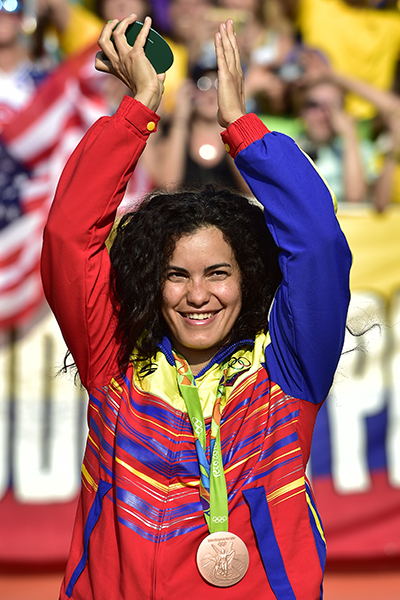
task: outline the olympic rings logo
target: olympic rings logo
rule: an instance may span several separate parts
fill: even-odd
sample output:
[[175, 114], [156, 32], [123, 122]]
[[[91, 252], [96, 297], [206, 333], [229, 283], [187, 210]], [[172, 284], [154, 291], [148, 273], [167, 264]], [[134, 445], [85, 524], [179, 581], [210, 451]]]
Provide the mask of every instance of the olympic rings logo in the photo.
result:
[[203, 425], [201, 421], [196, 417], [195, 416], [192, 420], [192, 425], [194, 432], [198, 438], [202, 433], [203, 431]]
[[219, 524], [223, 523], [227, 521], [228, 517], [226, 515], [224, 516], [214, 516], [212, 517], [212, 521], [215, 523], [219, 523]]
[[251, 366], [251, 362], [245, 357], [233, 357], [231, 361], [229, 363], [228, 367], [237, 370], [241, 370], [247, 368], [247, 369]]

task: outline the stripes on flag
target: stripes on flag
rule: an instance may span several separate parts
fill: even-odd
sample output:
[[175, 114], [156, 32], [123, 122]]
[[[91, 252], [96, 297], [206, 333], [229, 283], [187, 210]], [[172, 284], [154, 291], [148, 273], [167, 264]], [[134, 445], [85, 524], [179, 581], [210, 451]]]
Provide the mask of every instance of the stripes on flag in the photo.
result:
[[59, 176], [70, 154], [88, 128], [101, 116], [107, 112], [100, 85], [103, 76], [94, 70], [94, 57], [97, 47], [94, 45], [64, 61], [39, 87], [27, 107], [3, 129], [1, 136], [2, 148], [0, 152], [0, 328], [16, 327], [32, 315], [41, 305], [44, 300], [40, 279], [39, 264], [43, 229]]

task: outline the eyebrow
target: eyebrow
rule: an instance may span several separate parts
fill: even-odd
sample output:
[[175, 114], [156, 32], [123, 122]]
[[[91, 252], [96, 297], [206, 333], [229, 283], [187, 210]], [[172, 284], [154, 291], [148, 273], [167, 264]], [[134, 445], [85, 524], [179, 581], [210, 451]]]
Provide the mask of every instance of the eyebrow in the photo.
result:
[[[205, 272], [216, 270], [223, 267], [228, 268], [232, 268], [232, 265], [229, 263], [216, 263], [218, 264], [211, 265], [205, 268], [204, 271]], [[189, 273], [189, 271], [182, 267], [181, 267], [174, 265], [169, 265], [167, 270], [174, 270], [179, 271], [183, 273]]]

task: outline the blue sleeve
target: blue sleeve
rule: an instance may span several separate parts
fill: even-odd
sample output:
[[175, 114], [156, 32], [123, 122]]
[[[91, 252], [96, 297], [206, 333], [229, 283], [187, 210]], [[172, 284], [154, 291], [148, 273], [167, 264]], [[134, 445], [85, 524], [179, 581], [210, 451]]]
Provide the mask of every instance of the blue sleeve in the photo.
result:
[[318, 403], [325, 399], [330, 389], [343, 346], [348, 305], [350, 297], [349, 278], [351, 255], [348, 245], [336, 218], [331, 192], [309, 159], [291, 138], [279, 133], [267, 133], [262, 139], [258, 139], [239, 152], [235, 160], [237, 166], [256, 198], [263, 204], [266, 222], [277, 245], [281, 250], [279, 260], [283, 278], [270, 311], [269, 328], [272, 343], [266, 348], [266, 365], [271, 379], [281, 387], [284, 392], [298, 398]]

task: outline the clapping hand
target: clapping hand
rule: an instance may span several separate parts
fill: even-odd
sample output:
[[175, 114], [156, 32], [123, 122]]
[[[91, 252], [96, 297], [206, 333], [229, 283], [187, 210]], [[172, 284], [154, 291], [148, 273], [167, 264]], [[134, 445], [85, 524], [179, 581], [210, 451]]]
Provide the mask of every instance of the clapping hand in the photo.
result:
[[245, 107], [244, 90], [244, 81], [239, 52], [233, 25], [233, 20], [229, 19], [226, 23], [221, 24], [218, 32], [215, 36], [215, 45], [218, 68], [218, 122], [222, 127], [226, 127], [246, 113]]

